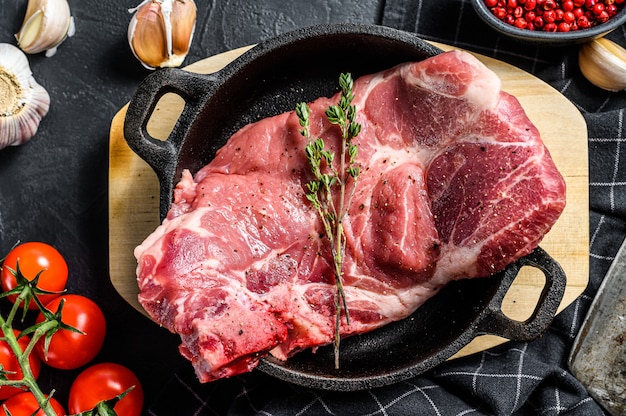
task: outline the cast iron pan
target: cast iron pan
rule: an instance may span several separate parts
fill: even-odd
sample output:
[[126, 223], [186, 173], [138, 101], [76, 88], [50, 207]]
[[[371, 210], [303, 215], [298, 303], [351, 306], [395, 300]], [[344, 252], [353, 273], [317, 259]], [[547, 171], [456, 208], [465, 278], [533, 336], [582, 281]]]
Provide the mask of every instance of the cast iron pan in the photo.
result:
[[[296, 103], [334, 94], [339, 73], [350, 71], [354, 77], [386, 69], [401, 62], [422, 60], [442, 51], [409, 33], [374, 25], [333, 24], [300, 29], [259, 44], [216, 74], [200, 75], [177, 69], [165, 69], [154, 72], [140, 85], [127, 110], [124, 133], [130, 147], [154, 169], [160, 181], [160, 214], [163, 219], [171, 206], [173, 189], [185, 167], [194, 173], [211, 160], [216, 152], [233, 133], [248, 123], [293, 109]], [[268, 357], [257, 368], [280, 379], [315, 388], [346, 391], [382, 386], [417, 375], [444, 361], [480, 334], [495, 334], [511, 340], [529, 340], [537, 337], [549, 326], [563, 295], [566, 279], [562, 269], [546, 252], [539, 248], [493, 277], [451, 283], [408, 318], [367, 334], [346, 338], [341, 345], [341, 369], [335, 370], [332, 347], [319, 348], [315, 354], [305, 351], [284, 362]], [[533, 315], [525, 322], [511, 320], [501, 312], [501, 302], [522, 266], [538, 267], [546, 277], [546, 284]], [[170, 136], [164, 142], [151, 137], [146, 130], [147, 123], [160, 98], [170, 91], [184, 98], [185, 106]]]

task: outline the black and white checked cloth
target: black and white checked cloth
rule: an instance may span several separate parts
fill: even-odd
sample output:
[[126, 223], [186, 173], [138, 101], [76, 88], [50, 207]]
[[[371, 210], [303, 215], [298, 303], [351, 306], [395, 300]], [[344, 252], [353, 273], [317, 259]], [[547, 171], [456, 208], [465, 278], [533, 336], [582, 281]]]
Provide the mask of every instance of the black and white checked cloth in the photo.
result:
[[[547, 333], [537, 341], [508, 343], [480, 353], [445, 363], [421, 376], [383, 388], [353, 393], [339, 393], [311, 390], [279, 381], [257, 371], [241, 376], [204, 385], [198, 383], [190, 366], [181, 369], [164, 388], [162, 397], [150, 406], [149, 414], [161, 416], [172, 415], [352, 415], [442, 415], [604, 415], [602, 409], [568, 371], [566, 361], [574, 339], [591, 302], [626, 233], [626, 149], [624, 120], [626, 93], [608, 93], [594, 87], [583, 78], [577, 66], [577, 47], [543, 48], [520, 44], [499, 36], [480, 21], [467, 0], [386, 0], [380, 24], [416, 33], [423, 38], [464, 48], [510, 63], [541, 78], [567, 97], [581, 111], [588, 125], [590, 214], [590, 283], [586, 291], [556, 318]], [[608, 36], [622, 45], [626, 40], [626, 32], [623, 26]]]

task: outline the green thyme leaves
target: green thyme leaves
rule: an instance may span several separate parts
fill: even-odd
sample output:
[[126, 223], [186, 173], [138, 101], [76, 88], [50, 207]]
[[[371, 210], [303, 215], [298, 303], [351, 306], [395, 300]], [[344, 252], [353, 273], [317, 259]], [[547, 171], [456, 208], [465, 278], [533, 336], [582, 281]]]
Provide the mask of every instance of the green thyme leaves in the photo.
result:
[[[298, 103], [295, 109], [301, 128], [300, 132], [308, 141], [305, 152], [313, 177], [306, 185], [306, 198], [316, 210], [322, 222], [331, 247], [336, 285], [335, 308], [335, 368], [339, 367], [340, 328], [342, 311], [349, 326], [350, 321], [343, 281], [343, 267], [346, 239], [343, 222], [348, 212], [351, 200], [355, 190], [360, 168], [356, 163], [359, 148], [352, 141], [361, 132], [361, 125], [356, 122], [356, 107], [353, 103], [354, 98], [352, 77], [350, 73], [342, 73], [339, 78], [341, 93], [338, 105], [331, 105], [324, 111], [328, 122], [339, 127], [341, 134], [341, 143], [337, 162], [335, 153], [327, 147], [323, 137], [312, 138], [310, 128], [310, 107], [305, 103]], [[351, 180], [353, 185], [348, 193], [348, 184]], [[338, 197], [334, 198], [336, 192]]]

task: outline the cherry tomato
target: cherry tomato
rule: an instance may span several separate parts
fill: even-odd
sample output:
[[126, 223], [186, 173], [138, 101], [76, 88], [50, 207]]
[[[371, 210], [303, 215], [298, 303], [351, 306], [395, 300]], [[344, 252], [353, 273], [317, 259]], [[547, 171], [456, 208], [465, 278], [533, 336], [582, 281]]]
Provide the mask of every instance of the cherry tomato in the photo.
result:
[[[0, 276], [0, 281], [3, 292], [13, 289], [18, 285], [12, 271], [16, 271], [18, 262], [20, 270], [26, 279], [32, 280], [41, 272], [37, 286], [41, 289], [52, 292], [60, 292], [64, 290], [67, 282], [68, 274], [68, 267], [66, 262], [62, 255], [52, 246], [41, 242], [27, 242], [17, 246], [10, 251], [4, 260]], [[40, 302], [44, 305], [53, 299], [59, 296], [59, 294], [39, 295]], [[28, 308], [32, 310], [38, 309], [37, 305], [31, 301]], [[15, 302], [17, 295], [7, 297], [13, 302]]]
[[[23, 375], [21, 368], [14, 353], [8, 343], [4, 340], [0, 340], [0, 365], [2, 365], [2, 369], [7, 373], [6, 375], [9, 380], [18, 380], [22, 379]], [[0, 400], [3, 400], [15, 395], [24, 391], [24, 390], [17, 387], [9, 386], [2, 386], [0, 389]], [[40, 372], [41, 363], [39, 357], [34, 354], [30, 354], [28, 359], [30, 367], [34, 377], [37, 378]], [[25, 350], [30, 340], [29, 336], [24, 336], [18, 339], [18, 343], [22, 351]], [[13, 330], [14, 334], [17, 336], [20, 331]]]
[[99, 402], [111, 399], [126, 391], [132, 386], [135, 387], [115, 405], [114, 409], [118, 416], [139, 416], [142, 410], [144, 395], [142, 387], [136, 375], [129, 369], [119, 364], [113, 363], [100, 363], [89, 367], [79, 374], [71, 386], [69, 394], [68, 407], [70, 414], [75, 414], [93, 409]]
[[[106, 331], [106, 321], [103, 313], [96, 303], [84, 296], [75, 294], [68, 294], [55, 299], [46, 305], [46, 309], [54, 313], [58, 312], [60, 301], [65, 300], [61, 315], [61, 321], [66, 324], [83, 332], [79, 333], [65, 329], [60, 329], [52, 335], [46, 357], [44, 353], [44, 336], [39, 340], [35, 347], [35, 351], [44, 363], [59, 369], [75, 369], [88, 363], [98, 354], [104, 342]], [[39, 323], [45, 320], [41, 311], [35, 321]]]
[[[7, 416], [10, 412], [10, 416], [30, 416], [34, 414], [37, 416], [45, 416], [44, 411], [40, 409], [40, 407], [37, 401], [31, 392], [22, 392], [6, 400], [0, 407], [0, 416]], [[61, 416], [66, 414], [65, 410], [61, 404], [53, 397], [48, 400], [49, 401], [56, 415]], [[5, 406], [8, 411], [9, 413], [6, 413]]]

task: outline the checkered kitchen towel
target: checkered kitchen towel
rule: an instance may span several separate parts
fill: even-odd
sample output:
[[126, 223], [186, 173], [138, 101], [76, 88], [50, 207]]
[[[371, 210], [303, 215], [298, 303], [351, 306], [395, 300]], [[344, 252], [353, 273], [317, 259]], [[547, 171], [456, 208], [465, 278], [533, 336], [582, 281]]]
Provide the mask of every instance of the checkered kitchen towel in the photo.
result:
[[[421, 376], [383, 388], [353, 393], [338, 393], [313, 390], [278, 381], [258, 371], [231, 379], [205, 385], [198, 384], [190, 366], [176, 374], [162, 398], [151, 406], [150, 414], [157, 415], [364, 415], [603, 415], [603, 411], [568, 370], [566, 362], [572, 344], [592, 299], [626, 233], [626, 131], [624, 124], [626, 93], [608, 93], [593, 87], [580, 74], [577, 64], [577, 48], [542, 48], [520, 44], [499, 36], [480, 21], [467, 0], [386, 0], [381, 24], [416, 33], [423, 38], [453, 45], [502, 60], [534, 74], [550, 84], [573, 102], [583, 115], [588, 125], [590, 168], [590, 284], [584, 294], [558, 316], [546, 334], [537, 341], [508, 343], [480, 353], [445, 363]], [[624, 28], [619, 28], [608, 37], [624, 45], [626, 39]]]

